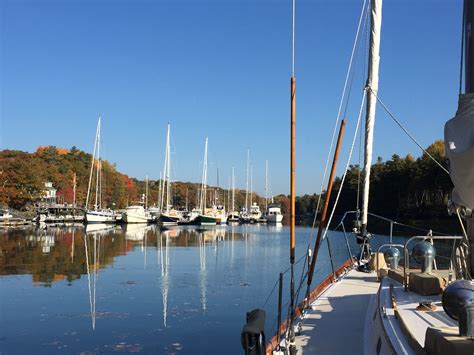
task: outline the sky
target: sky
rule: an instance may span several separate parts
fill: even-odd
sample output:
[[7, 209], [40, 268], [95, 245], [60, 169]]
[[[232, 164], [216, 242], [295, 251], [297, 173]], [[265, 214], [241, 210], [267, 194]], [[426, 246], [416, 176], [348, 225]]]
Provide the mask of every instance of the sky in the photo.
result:
[[[289, 193], [289, 143], [291, 52], [291, 0], [285, 0], [30, 0], [0, 0], [0, 149], [13, 149], [33, 152], [39, 146], [77, 147], [92, 154], [98, 115], [102, 116], [102, 157], [116, 164], [119, 171], [133, 177], [156, 179], [163, 168], [167, 122], [171, 124], [172, 179], [200, 182], [205, 138], [209, 138], [209, 184], [216, 184], [218, 168], [221, 187], [227, 187], [234, 165], [237, 187], [245, 188], [247, 148], [250, 152], [253, 169], [253, 190], [264, 194], [266, 159], [269, 166], [269, 189], [271, 194]], [[385, 0], [383, 7], [379, 96], [424, 147], [443, 137], [444, 123], [456, 112], [459, 80], [461, 14], [462, 0]], [[319, 192], [336, 115], [363, 0], [296, 0], [295, 71], [297, 87], [296, 194]], [[375, 124], [374, 157], [388, 159], [394, 154], [419, 156], [420, 152], [378, 105]], [[348, 156], [364, 82], [363, 49], [355, 65], [355, 76], [347, 113], [347, 126], [337, 174], [342, 174]], [[357, 164], [359, 153], [357, 144], [351, 163]]]

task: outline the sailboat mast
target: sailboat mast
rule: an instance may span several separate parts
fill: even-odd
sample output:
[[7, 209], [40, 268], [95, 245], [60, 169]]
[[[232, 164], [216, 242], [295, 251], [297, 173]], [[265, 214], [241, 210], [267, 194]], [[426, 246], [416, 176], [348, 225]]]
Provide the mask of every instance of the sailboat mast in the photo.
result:
[[97, 134], [97, 159], [96, 180], [96, 186], [95, 205], [95, 209], [96, 211], [99, 207], [98, 202], [99, 195], [99, 191], [100, 185], [99, 187], [100, 167], [100, 142], [101, 122], [101, 117], [99, 117], [98, 127]]
[[206, 136], [205, 143], [204, 157], [203, 161], [202, 180], [201, 189], [199, 203], [199, 208], [202, 214], [204, 211], [206, 204], [206, 194], [207, 174], [207, 157], [208, 143], [208, 139]]
[[465, 63], [465, 94], [474, 93], [474, 37], [472, 34], [472, 26], [474, 26], [474, 4], [472, 0], [464, 0], [465, 11], [464, 9], [465, 15], [463, 33], [464, 33]]
[[294, 274], [295, 252], [295, 162], [296, 128], [296, 86], [294, 57], [295, 41], [295, 0], [292, 0], [292, 33], [291, 62], [290, 97], [290, 180], [290, 306], [290, 322], [289, 326], [290, 332], [290, 353], [293, 349], [296, 352], [294, 341], [295, 336], [293, 327], [294, 309], [295, 305], [294, 298]]
[[189, 189], [187, 186], [186, 193], [186, 197], [185, 206], [185, 210], [188, 211], [188, 199]]
[[145, 209], [149, 208], [148, 207], [148, 175], [146, 175], [145, 179], [146, 183], [145, 190]]
[[204, 165], [203, 186], [203, 194], [204, 192], [203, 199], [203, 207], [202, 211], [204, 214], [205, 207], [206, 209], [207, 197], [207, 174], [208, 154], [208, 139], [206, 136], [205, 147]]
[[248, 199], [249, 183], [249, 148], [247, 151], [247, 167], [246, 172], [247, 176], [246, 181], [246, 188], [245, 203], [245, 207], [248, 212], [249, 207], [248, 203]]
[[97, 139], [100, 121], [100, 115], [99, 118], [96, 130], [96, 136], [95, 136], [93, 152], [91, 166], [90, 175], [89, 180], [87, 193], [85, 207], [86, 211], [88, 208], [89, 200], [90, 196], [92, 180], [94, 167], [96, 151], [97, 147]]
[[[163, 211], [164, 207], [167, 209], [169, 205], [163, 206], [165, 201], [165, 188], [167, 193], [168, 189], [167, 190], [168, 185], [167, 183], [168, 175], [167, 177], [168, 171], [168, 167], [169, 153], [168, 149], [169, 139], [169, 131], [170, 125], [168, 124], [165, 149], [165, 156], [163, 172], [163, 180], [161, 186], [161, 187], [160, 210]], [[168, 200], [168, 196], [166, 201], [167, 202]]]
[[73, 210], [75, 214], [76, 202], [76, 173], [74, 173], [73, 178]]
[[253, 165], [251, 165], [250, 168], [250, 206], [252, 206], [253, 200]]
[[372, 160], [373, 144], [373, 139], [376, 105], [376, 96], [378, 91], [379, 73], [379, 66], [380, 56], [379, 58], [382, 9], [382, 0], [371, 0], [371, 33], [370, 38], [369, 61], [368, 75], [366, 88], [367, 92], [366, 124], [365, 141], [365, 146], [362, 206], [361, 233], [364, 237], [367, 233], [368, 211], [370, 183], [370, 176]]
[[169, 210], [170, 202], [170, 190], [171, 192], [170, 185], [170, 173], [171, 169], [170, 158], [170, 124], [168, 124], [167, 137], [167, 147], [166, 145], [168, 159], [167, 160], [167, 169], [166, 176], [167, 174], [166, 181], [166, 192], [167, 196], [166, 203], [166, 208], [167, 212]]
[[268, 160], [266, 160], [265, 165], [265, 210], [267, 213], [268, 207]]
[[229, 175], [228, 178], [228, 187], [226, 195], [227, 206], [227, 210], [229, 213], [230, 209], [230, 204], [231, 196], [230, 198], [231, 190], [231, 179]]
[[232, 167], [232, 207], [231, 211], [234, 211], [235, 199], [235, 180], [234, 167]]
[[218, 193], [219, 187], [219, 170], [217, 167], [217, 185], [215, 190], [215, 194], [214, 198], [215, 198], [214, 204], [217, 205], [219, 201]]

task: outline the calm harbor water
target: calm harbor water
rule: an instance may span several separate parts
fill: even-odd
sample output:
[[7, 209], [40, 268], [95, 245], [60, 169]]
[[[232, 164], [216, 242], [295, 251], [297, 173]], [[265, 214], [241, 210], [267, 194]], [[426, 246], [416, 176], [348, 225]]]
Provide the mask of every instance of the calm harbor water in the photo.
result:
[[[240, 332], [244, 324], [246, 311], [263, 307], [267, 312], [267, 338], [274, 334], [276, 327], [277, 288], [268, 299], [280, 272], [286, 271], [289, 264], [289, 228], [282, 226], [247, 225], [243, 226], [224, 226], [207, 229], [184, 227], [162, 230], [155, 226], [129, 225], [124, 227], [99, 225], [86, 226], [67, 226], [0, 230], [0, 354], [106, 353], [122, 352], [204, 354], [216, 353], [241, 354]], [[349, 253], [342, 233], [332, 232], [329, 237], [336, 267], [349, 257]], [[315, 283], [329, 274], [331, 269], [327, 251], [327, 243], [323, 243], [316, 270]], [[300, 226], [297, 230], [297, 259], [305, 253], [311, 229]], [[284, 279], [284, 304], [288, 299], [288, 271]], [[303, 261], [296, 266], [296, 278], [299, 283]], [[350, 239], [352, 250], [357, 250], [355, 241]]]

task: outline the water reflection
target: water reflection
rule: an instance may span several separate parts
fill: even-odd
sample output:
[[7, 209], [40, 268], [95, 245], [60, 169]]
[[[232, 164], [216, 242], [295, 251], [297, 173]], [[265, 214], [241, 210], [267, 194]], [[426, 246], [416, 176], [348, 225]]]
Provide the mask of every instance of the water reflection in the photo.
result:
[[[86, 265], [88, 286], [90, 307], [90, 311], [92, 323], [92, 329], [95, 330], [96, 314], [96, 291], [97, 287], [98, 270], [100, 266], [100, 250], [101, 232], [103, 233], [107, 229], [98, 225], [93, 226], [98, 228], [86, 228], [86, 236], [82, 239], [84, 239], [84, 244], [86, 261]], [[90, 248], [88, 247], [90, 241], [92, 241], [93, 247], [92, 254], [93, 252], [93, 262], [91, 267], [89, 260], [89, 252]], [[92, 278], [92, 292], [91, 289], [91, 276]], [[91, 268], [92, 267], [92, 277], [91, 274]], [[90, 227], [90, 225], [86, 226]]]
[[[168, 302], [169, 278], [169, 258], [168, 249], [170, 234], [170, 230], [164, 230], [159, 237], [160, 245], [161, 274], [161, 281], [162, 279], [161, 286], [162, 291], [163, 313], [163, 324], [165, 328], [167, 325], [167, 308]], [[164, 253], [163, 250], [163, 236], [165, 240], [164, 247]]]
[[201, 298], [201, 302], [202, 312], [206, 312], [207, 305], [206, 292], [206, 252], [205, 239], [202, 233], [199, 236], [199, 256], [200, 266], [199, 281]]
[[[156, 226], [137, 225], [115, 226], [97, 224], [89, 226], [49, 226], [0, 232], [0, 269], [2, 292], [2, 306], [4, 310], [21, 310], [32, 319], [30, 329], [44, 330], [41, 334], [27, 333], [31, 342], [41, 346], [63, 342], [72, 353], [110, 353], [115, 345], [120, 350], [133, 341], [133, 346], [139, 343], [146, 352], [155, 353], [174, 352], [174, 344], [184, 344], [187, 353], [206, 353], [210, 345], [194, 343], [211, 332], [224, 343], [231, 342], [241, 330], [242, 316], [252, 307], [261, 306], [272, 287], [278, 272], [287, 267], [287, 230], [277, 226], [234, 226], [206, 228], [178, 227], [161, 230]], [[0, 351], [15, 349], [13, 332], [23, 332], [25, 321], [12, 311], [2, 314], [2, 322], [12, 325], [0, 335]], [[53, 348], [44, 349], [38, 353], [55, 353]], [[22, 348], [17, 352], [32, 353], [32, 349]], [[7, 275], [30, 275], [26, 277], [11, 277]], [[66, 333], [79, 335], [67, 338]]]

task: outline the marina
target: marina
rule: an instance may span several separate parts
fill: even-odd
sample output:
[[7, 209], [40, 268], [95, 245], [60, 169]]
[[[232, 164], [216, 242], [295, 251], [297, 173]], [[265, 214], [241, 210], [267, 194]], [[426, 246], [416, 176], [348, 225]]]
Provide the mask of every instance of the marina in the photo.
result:
[[287, 355], [304, 354], [425, 355], [474, 354], [474, 41], [474, 0], [429, 3], [413, 1], [409, 9], [397, 2], [362, 0], [350, 3], [285, 1], [269, 6], [266, 2], [190, 3], [183, 7], [169, 1], [135, 4], [130, 1], [52, 5], [40, 0], [42, 7], [8, 2], [0, 4], [5, 13], [5, 69], [5, 129], [0, 155], [0, 354], [100, 354], [119, 353]]

